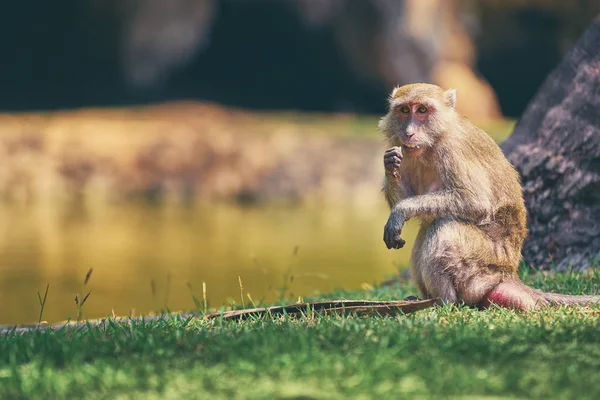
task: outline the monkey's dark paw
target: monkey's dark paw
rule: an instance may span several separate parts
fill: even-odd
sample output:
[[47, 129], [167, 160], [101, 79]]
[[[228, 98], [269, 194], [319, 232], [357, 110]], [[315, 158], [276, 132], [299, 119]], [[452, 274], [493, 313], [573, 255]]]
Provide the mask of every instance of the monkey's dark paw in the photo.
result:
[[420, 301], [421, 299], [415, 296], [412, 295], [407, 297], [403, 300], [408, 301]]
[[400, 147], [393, 147], [385, 151], [384, 158], [384, 166], [386, 175], [390, 177], [397, 178], [399, 177], [399, 170], [401, 162], [403, 156], [402, 151]]
[[400, 236], [402, 227], [403, 227], [405, 220], [403, 215], [400, 211], [396, 210], [391, 213], [389, 218], [384, 228], [384, 241], [388, 249], [399, 249], [404, 246], [405, 242]]
[[399, 249], [405, 246], [405, 240], [403, 240], [398, 234], [394, 237], [390, 239], [385, 239], [384, 237], [384, 240], [388, 249]]

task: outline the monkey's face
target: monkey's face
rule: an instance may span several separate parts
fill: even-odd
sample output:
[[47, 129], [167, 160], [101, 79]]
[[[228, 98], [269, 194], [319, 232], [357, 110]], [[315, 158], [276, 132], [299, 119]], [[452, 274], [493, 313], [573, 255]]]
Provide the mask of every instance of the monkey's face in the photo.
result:
[[422, 155], [435, 144], [445, 131], [446, 121], [454, 112], [455, 93], [453, 90], [445, 91], [435, 85], [419, 84], [402, 86], [394, 90], [390, 98], [390, 106], [388, 114], [380, 121], [379, 126], [391, 143], [396, 146], [401, 146], [405, 155], [417, 157]]
[[398, 125], [397, 137], [405, 155], [416, 156], [421, 155], [426, 148], [433, 146], [434, 138], [430, 133], [430, 126], [432, 116], [435, 111], [434, 105], [417, 102], [409, 102], [400, 104], [394, 106], [390, 112]]

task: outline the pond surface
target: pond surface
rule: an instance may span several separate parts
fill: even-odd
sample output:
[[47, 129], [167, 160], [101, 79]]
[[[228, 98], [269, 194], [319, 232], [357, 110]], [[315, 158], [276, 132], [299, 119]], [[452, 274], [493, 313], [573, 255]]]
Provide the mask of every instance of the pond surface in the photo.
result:
[[[382, 230], [389, 212], [381, 201], [380, 207], [339, 206], [289, 207], [278, 206], [242, 207], [234, 205], [158, 206], [131, 203], [116, 205], [48, 204], [6, 205], [0, 206], [0, 303], [0, 324], [37, 322], [40, 310], [38, 291], [43, 296], [47, 283], [49, 288], [43, 319], [51, 323], [77, 317], [75, 297], [91, 293], [83, 307], [83, 317], [90, 318], [127, 314], [134, 310], [135, 315], [157, 312], [166, 307], [173, 311], [195, 309], [194, 294], [202, 304], [202, 283], [205, 282], [209, 309], [234, 301], [241, 304], [238, 276], [242, 281], [246, 307], [250, 305], [248, 293], [255, 303], [276, 301], [283, 298], [293, 302], [299, 297], [341, 289], [356, 289], [366, 284], [373, 285], [391, 276], [408, 261], [411, 243], [416, 233], [416, 224], [410, 223], [403, 232], [408, 246], [401, 250], [387, 250], [382, 240]], [[86, 286], [84, 279], [90, 269], [94, 269]]]

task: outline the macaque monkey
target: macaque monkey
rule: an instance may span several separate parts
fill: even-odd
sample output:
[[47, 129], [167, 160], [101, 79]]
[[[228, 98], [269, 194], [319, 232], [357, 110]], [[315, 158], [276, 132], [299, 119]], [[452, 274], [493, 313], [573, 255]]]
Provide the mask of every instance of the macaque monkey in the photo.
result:
[[455, 111], [456, 90], [445, 90], [435, 85], [418, 83], [394, 88], [389, 99], [389, 112], [380, 120], [379, 127], [391, 147], [384, 154], [385, 177], [383, 191], [391, 210], [384, 232], [384, 241], [388, 249], [400, 249], [406, 242], [400, 237], [403, 224], [411, 218], [419, 218], [421, 226], [413, 247], [411, 259], [411, 276], [423, 298], [439, 297], [444, 303], [456, 303], [485, 308], [493, 303], [503, 307], [525, 310], [553, 304], [583, 304], [600, 302], [600, 296], [576, 296], [547, 293], [528, 287], [519, 280], [517, 271], [521, 258], [521, 248], [526, 235], [526, 213], [519, 174], [504, 156], [498, 145], [483, 131]]

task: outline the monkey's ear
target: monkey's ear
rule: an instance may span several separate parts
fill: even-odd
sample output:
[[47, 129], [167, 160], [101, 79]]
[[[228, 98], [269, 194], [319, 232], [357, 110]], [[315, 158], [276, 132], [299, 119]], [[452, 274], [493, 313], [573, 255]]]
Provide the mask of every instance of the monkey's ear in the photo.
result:
[[445, 95], [447, 103], [449, 107], [454, 108], [456, 103], [456, 89], [450, 89], [446, 91], [445, 90]]

